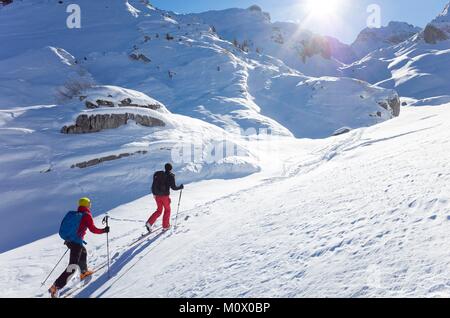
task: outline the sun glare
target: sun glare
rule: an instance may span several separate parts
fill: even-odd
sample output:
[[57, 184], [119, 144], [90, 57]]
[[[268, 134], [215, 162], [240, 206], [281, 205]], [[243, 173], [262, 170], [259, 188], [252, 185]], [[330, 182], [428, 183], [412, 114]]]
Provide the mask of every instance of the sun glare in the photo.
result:
[[307, 14], [315, 18], [325, 19], [336, 15], [339, 10], [343, 0], [307, 0], [306, 6]]

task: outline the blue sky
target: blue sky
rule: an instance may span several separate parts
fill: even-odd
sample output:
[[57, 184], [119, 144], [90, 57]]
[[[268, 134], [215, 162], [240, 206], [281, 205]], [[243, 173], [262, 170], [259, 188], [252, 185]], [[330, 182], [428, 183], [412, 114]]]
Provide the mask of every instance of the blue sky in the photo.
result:
[[181, 13], [187, 13], [198, 12], [235, 7], [246, 8], [253, 4], [257, 4], [272, 15], [272, 21], [292, 21], [303, 22], [305, 27], [312, 29], [316, 32], [321, 34], [334, 36], [346, 43], [350, 43], [355, 39], [357, 35], [366, 25], [366, 21], [369, 14], [366, 11], [369, 4], [378, 4], [381, 9], [381, 14], [382, 24], [385, 25], [390, 21], [404, 21], [419, 26], [423, 27], [441, 12], [449, 0], [334, 0], [342, 3], [336, 11], [333, 17], [306, 19], [307, 14], [304, 3], [309, 0], [193, 0], [151, 0], [151, 3], [162, 9], [170, 10]]

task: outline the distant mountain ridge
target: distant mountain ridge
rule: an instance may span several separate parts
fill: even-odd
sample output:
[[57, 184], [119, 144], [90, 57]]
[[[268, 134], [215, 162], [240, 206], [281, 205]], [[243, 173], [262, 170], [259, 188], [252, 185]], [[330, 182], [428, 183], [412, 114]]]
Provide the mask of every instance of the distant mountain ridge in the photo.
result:
[[408, 23], [400, 22], [390, 22], [387, 26], [379, 28], [366, 28], [360, 33], [355, 41], [351, 46], [356, 56], [361, 58], [373, 51], [383, 48], [398, 44], [405, 41], [409, 38], [423, 30]]

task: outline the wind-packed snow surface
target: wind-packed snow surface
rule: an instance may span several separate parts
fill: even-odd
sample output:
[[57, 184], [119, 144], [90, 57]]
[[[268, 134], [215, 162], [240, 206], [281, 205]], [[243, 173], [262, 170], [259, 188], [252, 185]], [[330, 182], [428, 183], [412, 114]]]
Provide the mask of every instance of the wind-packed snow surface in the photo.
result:
[[[99, 271], [90, 285], [74, 294], [79, 297], [402, 297], [421, 297], [448, 296], [450, 288], [447, 272], [450, 262], [446, 247], [448, 243], [450, 176], [448, 159], [450, 154], [450, 104], [438, 107], [408, 108], [402, 117], [370, 128], [359, 129], [345, 135], [322, 140], [299, 140], [281, 137], [273, 143], [260, 140], [249, 141], [249, 146], [259, 146], [262, 172], [241, 179], [217, 181], [203, 181], [190, 184], [183, 193], [177, 231], [157, 234], [132, 247], [126, 247], [145, 230], [143, 222], [155, 208], [154, 200], [148, 196], [111, 210], [111, 279], [107, 279], [106, 270]], [[40, 283], [64, 251], [60, 238], [55, 235], [0, 255], [2, 296], [47, 297], [46, 287], [40, 288]], [[106, 260], [106, 237], [88, 235], [89, 263], [93, 268]], [[63, 271], [65, 263], [55, 271]]]

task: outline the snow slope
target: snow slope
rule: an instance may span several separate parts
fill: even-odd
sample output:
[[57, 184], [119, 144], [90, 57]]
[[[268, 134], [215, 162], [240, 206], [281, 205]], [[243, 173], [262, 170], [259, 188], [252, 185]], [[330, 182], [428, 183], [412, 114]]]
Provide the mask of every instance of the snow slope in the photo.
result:
[[[76, 99], [64, 104], [33, 106], [0, 110], [0, 144], [2, 150], [0, 154], [1, 172], [0, 198], [3, 202], [1, 211], [3, 218], [0, 234], [0, 252], [49, 235], [54, 232], [67, 208], [67, 202], [74, 202], [79, 197], [87, 195], [95, 199], [97, 213], [104, 212], [114, 207], [147, 194], [153, 172], [162, 168], [162, 163], [176, 160], [179, 150], [187, 157], [180, 157], [174, 166], [179, 176], [179, 182], [191, 182], [197, 180], [215, 178], [233, 178], [257, 172], [260, 168], [251, 152], [240, 145], [240, 140], [218, 127], [193, 118], [169, 113], [164, 105], [142, 94], [137, 95], [141, 101], [159, 104], [161, 108], [156, 110], [139, 107], [103, 107], [95, 109], [87, 109], [84, 104]], [[164, 127], [145, 127], [130, 120], [127, 125], [85, 134], [62, 134], [61, 129], [77, 122], [80, 115], [92, 116], [117, 115], [126, 114], [157, 119], [164, 123]], [[102, 93], [117, 98], [116, 105], [125, 95], [135, 99], [136, 94], [124, 95], [128, 90], [108, 86], [87, 89], [83, 94], [93, 97]], [[214, 145], [226, 143], [230, 150], [217, 159], [214, 155]], [[192, 146], [197, 150], [189, 153]]]
[[[241, 179], [217, 181], [203, 181], [189, 185], [184, 193], [178, 231], [150, 239], [132, 248], [125, 246], [143, 231], [143, 222], [154, 209], [153, 199], [148, 196], [111, 210], [109, 214], [114, 218], [111, 222], [112, 278], [108, 281], [104, 272], [99, 273], [86, 289], [78, 293], [79, 297], [386, 297], [448, 297], [450, 290], [447, 273], [450, 262], [446, 249], [448, 238], [450, 175], [448, 171], [450, 106], [445, 106], [406, 108], [402, 117], [368, 128], [355, 130], [349, 134], [320, 140], [302, 140], [279, 137], [271, 142], [249, 140], [247, 146], [260, 149], [262, 172]], [[60, 238], [52, 236], [0, 255], [2, 297], [47, 297], [40, 283], [64, 251]], [[105, 259], [105, 237], [89, 235], [90, 265], [101, 264]]]
[[[147, 1], [78, 1], [82, 11], [82, 29], [67, 29], [66, 24], [66, 6], [57, 1], [39, 0], [33, 2], [15, 1], [0, 10], [0, 41], [11, 44], [0, 48], [0, 148], [1, 176], [6, 180], [0, 187], [0, 197], [3, 201], [0, 216], [10, 215], [10, 211], [17, 211], [0, 224], [0, 251], [5, 251], [51, 234], [70, 203], [80, 196], [90, 195], [96, 200], [96, 214], [147, 194], [150, 174], [161, 167], [162, 162], [171, 161], [173, 151], [193, 143], [204, 155], [194, 160], [186, 160], [175, 166], [182, 183], [203, 179], [240, 177], [259, 171], [259, 165], [251, 150], [241, 146], [241, 129], [244, 135], [253, 135], [267, 131], [274, 135], [317, 138], [329, 135], [343, 126], [354, 128], [371, 125], [393, 117], [391, 111], [377, 103], [393, 98], [393, 91], [374, 89], [367, 83], [360, 83], [355, 91], [346, 79], [320, 80], [350, 92], [345, 107], [323, 91], [297, 87], [298, 83], [311, 80], [274, 58], [254, 52], [245, 52], [215, 34], [209, 25], [195, 22], [192, 18], [153, 8]], [[227, 140], [238, 152], [212, 161], [206, 157], [212, 146]], [[165, 122], [165, 127], [141, 127], [150, 118]], [[310, 123], [311, 116], [319, 126], [318, 118], [327, 124], [323, 129]], [[335, 105], [340, 115], [340, 121], [333, 122]], [[273, 102], [273, 95], [293, 103]], [[124, 117], [131, 122], [127, 125], [116, 126]], [[92, 132], [79, 135], [66, 135], [61, 132]], [[20, 227], [24, 230], [11, 233], [5, 229]], [[285, 106], [277, 119], [269, 117]], [[304, 106], [311, 108], [311, 115], [305, 117]], [[107, 120], [101, 125], [117, 129], [99, 129], [98, 123]], [[361, 103], [360, 95], [369, 95], [366, 103]], [[278, 84], [276, 91], [270, 84], [273, 78]], [[83, 118], [95, 118], [87, 125]], [[313, 98], [327, 107], [315, 104]], [[104, 40], [113, 36], [113, 42]]]
[[[37, 0], [32, 3], [18, 0], [0, 9], [0, 41], [10, 44], [0, 48], [0, 184], [1, 215], [0, 234], [0, 297], [47, 297], [46, 288], [38, 286], [65, 249], [55, 233], [64, 214], [83, 196], [91, 197], [97, 225], [107, 211], [111, 216], [112, 280], [101, 270], [88, 287], [75, 295], [79, 297], [278, 297], [448, 296], [450, 285], [445, 276], [450, 260], [446, 254], [450, 173], [448, 174], [450, 101], [447, 69], [449, 48], [447, 39], [429, 43], [429, 29], [394, 46], [380, 48], [351, 65], [351, 50], [335, 39], [321, 37], [290, 23], [270, 23], [270, 17], [257, 7], [183, 15], [154, 8], [146, 0], [112, 1], [78, 1], [82, 9], [82, 29], [69, 30], [65, 27], [66, 5], [50, 0]], [[155, 208], [152, 196], [148, 196], [152, 173], [174, 157], [178, 183], [186, 183], [178, 229], [129, 247], [129, 243], [143, 232], [144, 222]], [[105, 237], [88, 235], [91, 267], [105, 263]], [[448, 8], [432, 24], [445, 28]], [[399, 94], [408, 105], [421, 106], [400, 109]], [[392, 34], [381, 30], [381, 39]], [[62, 263], [50, 280], [65, 267]], [[349, 130], [345, 135], [328, 137]]]

